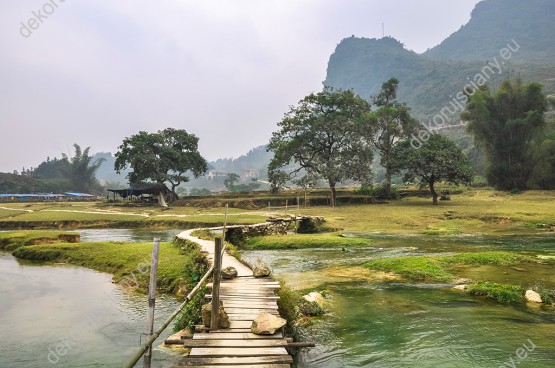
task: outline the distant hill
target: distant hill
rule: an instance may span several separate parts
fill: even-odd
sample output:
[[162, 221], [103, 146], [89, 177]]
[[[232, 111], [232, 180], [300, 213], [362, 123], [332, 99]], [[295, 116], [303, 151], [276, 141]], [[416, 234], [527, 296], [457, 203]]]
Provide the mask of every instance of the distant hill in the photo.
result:
[[[421, 55], [406, 49], [402, 43], [390, 37], [375, 39], [349, 37], [340, 42], [328, 62], [327, 74], [324, 85], [336, 88], [351, 89], [365, 99], [378, 92], [382, 83], [393, 76], [400, 80], [398, 100], [406, 102], [412, 109], [414, 116], [422, 120], [429, 119], [440, 111], [460, 91], [481, 72], [486, 70], [488, 83], [496, 87], [505, 78], [519, 75], [526, 81], [538, 81], [544, 85], [544, 91], [549, 94], [555, 93], [555, 44], [553, 40], [555, 19], [554, 0], [517, 1], [513, 0], [485, 0], [477, 5], [470, 21], [438, 46]], [[509, 44], [516, 50], [507, 61], [501, 57], [500, 50]], [[500, 68], [484, 69], [489, 64], [497, 64]]]
[[490, 58], [493, 51], [501, 49], [510, 41], [514, 39], [521, 47], [521, 51], [514, 56], [514, 60], [537, 61], [555, 61], [555, 43], [553, 39], [555, 35], [555, 0], [484, 0], [476, 5], [469, 22], [438, 45], [424, 53], [423, 55], [436, 60], [484, 60]]

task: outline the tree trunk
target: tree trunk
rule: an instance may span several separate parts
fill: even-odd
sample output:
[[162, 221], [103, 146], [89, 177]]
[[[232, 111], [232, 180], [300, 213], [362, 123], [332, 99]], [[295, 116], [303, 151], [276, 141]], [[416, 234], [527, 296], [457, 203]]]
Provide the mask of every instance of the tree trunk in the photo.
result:
[[331, 206], [335, 207], [336, 197], [336, 189], [335, 187], [336, 183], [331, 181], [329, 181], [330, 190], [331, 194]]
[[385, 191], [387, 199], [391, 199], [392, 176], [391, 169], [391, 149], [387, 149], [386, 152], [386, 171], [385, 175], [386, 183]]
[[434, 184], [434, 180], [431, 180], [429, 183], [429, 187], [433, 197], [433, 205], [437, 205], [438, 203], [438, 196], [436, 190], [435, 192]]

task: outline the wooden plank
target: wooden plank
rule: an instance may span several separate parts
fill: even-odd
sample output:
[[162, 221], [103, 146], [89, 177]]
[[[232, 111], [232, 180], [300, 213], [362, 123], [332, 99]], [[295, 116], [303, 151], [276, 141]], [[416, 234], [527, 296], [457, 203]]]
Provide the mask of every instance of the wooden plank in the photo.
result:
[[209, 365], [223, 366], [228, 365], [240, 365], [263, 364], [292, 364], [293, 360], [291, 356], [283, 354], [279, 355], [254, 357], [236, 357], [214, 358], [189, 357], [185, 358], [179, 363], [178, 367]]
[[[255, 368], [289, 368], [292, 366], [289, 364], [282, 364], [276, 363], [278, 364], [270, 363], [262, 363], [260, 364], [248, 364], [248, 366], [243, 364], [239, 365], [231, 365], [227, 364], [221, 365], [216, 365], [212, 364], [208, 365], [194, 365], [194, 367], [199, 368], [212, 368], [216, 367], [221, 368], [248, 368], [246, 367]], [[177, 367], [182, 367], [182, 365], [178, 365]]]
[[277, 303], [272, 301], [266, 302], [258, 301], [254, 303], [253, 302], [243, 301], [239, 301], [227, 300], [222, 304], [224, 304], [224, 308], [240, 308], [244, 307], [248, 308], [248, 307], [256, 305], [257, 308], [268, 309], [278, 309]]
[[[250, 301], [255, 300], [269, 301], [274, 300], [278, 300], [281, 298], [278, 296], [256, 296], [236, 295], [226, 295], [220, 297], [220, 300], [246, 300]], [[209, 294], [204, 295], [207, 299], [211, 299], [211, 295]]]
[[[223, 279], [221, 284], [219, 285], [221, 286], [242, 285], [246, 285], [267, 286], [279, 286], [279, 282], [275, 281], [260, 281], [256, 280], [256, 279], [251, 281], [249, 280], [237, 280], [239, 281], [231, 280], [227, 280]], [[205, 286], [210, 288], [212, 287], [212, 283], [210, 282]]]
[[209, 347], [243, 348], [268, 347], [287, 347], [289, 343], [287, 339], [268, 339], [264, 340], [260, 339], [261, 340], [191, 340], [185, 341], [184, 346], [188, 348]]
[[[265, 283], [254, 283], [249, 282], [245, 283], [221, 283], [220, 286], [222, 288], [245, 288], [250, 287], [275, 289], [279, 289], [280, 288], [279, 284]], [[214, 284], [210, 283], [205, 286], [208, 288], [212, 288]]]
[[189, 357], [238, 357], [255, 356], [257, 357], [264, 356], [281, 355], [288, 354], [284, 347], [269, 347], [242, 349], [244, 348], [226, 348], [212, 347], [210, 348], [194, 348], [189, 352]]
[[225, 288], [221, 288], [220, 290], [220, 294], [223, 295], [237, 294], [246, 295], [254, 295], [271, 296], [276, 294], [271, 290], [251, 289], [245, 289]]
[[277, 309], [255, 308], [258, 305], [253, 305], [253, 308], [244, 308], [226, 307], [224, 308], [227, 314], [259, 314], [264, 312], [267, 313], [274, 314], [278, 314]]
[[[251, 321], [251, 322], [259, 316], [258, 312], [257, 314], [228, 314], [230, 321]], [[277, 313], [276, 316], [278, 316]]]
[[241, 339], [245, 340], [260, 339], [282, 339], [283, 337], [281, 331], [271, 335], [257, 335], [250, 332], [244, 333], [222, 332], [198, 333], [194, 335], [193, 339], [206, 339], [210, 340], [221, 339], [223, 340], [228, 339]]
[[248, 328], [249, 330], [253, 322], [247, 321], [230, 321], [230, 328], [235, 329], [244, 328]]
[[[225, 329], [213, 330], [210, 332], [215, 332], [232, 333], [250, 333], [252, 329], [248, 328], [238, 328], [236, 329]], [[251, 322], [249, 321], [238, 321], [241, 322]]]

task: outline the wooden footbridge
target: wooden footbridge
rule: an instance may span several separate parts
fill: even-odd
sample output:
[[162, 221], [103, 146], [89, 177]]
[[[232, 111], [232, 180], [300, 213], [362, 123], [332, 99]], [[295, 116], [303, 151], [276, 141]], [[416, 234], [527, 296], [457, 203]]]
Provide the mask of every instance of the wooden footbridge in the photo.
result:
[[[252, 333], [250, 328], [253, 321], [262, 311], [279, 316], [277, 302], [279, 298], [275, 293], [279, 288], [279, 283], [269, 277], [255, 278], [251, 269], [240, 262], [235, 258], [224, 252], [221, 268], [233, 266], [238, 272], [238, 277], [231, 280], [221, 280], [219, 292], [206, 296], [210, 298], [215, 294], [222, 304], [230, 319], [230, 329], [209, 329], [198, 325], [192, 339], [185, 340], [185, 347], [191, 348], [189, 355], [181, 360], [177, 367], [238, 367], [283, 368], [290, 367], [293, 360], [285, 348], [294, 345], [291, 339], [285, 338], [283, 330], [277, 332], [273, 335], [257, 335]], [[196, 242], [209, 254], [209, 258], [214, 259], [214, 254], [219, 251], [214, 249], [215, 245], [213, 241], [207, 241], [192, 237], [189, 230], [178, 235], [178, 237]], [[214, 284], [207, 284], [208, 288], [212, 288]], [[214, 273], [214, 282], [218, 280]]]
[[[293, 342], [291, 338], [286, 338], [282, 329], [271, 335], [258, 335], [251, 332], [252, 322], [263, 312], [279, 316], [276, 291], [280, 288], [279, 284], [270, 277], [255, 278], [252, 270], [224, 251], [220, 237], [215, 241], [203, 240], [191, 235], [192, 229], [176, 235], [178, 238], [195, 242], [207, 253], [212, 266], [172, 315], [155, 332], [152, 327], [154, 308], [154, 296], [148, 299], [152, 316], [149, 322], [151, 326], [149, 337], [124, 367], [133, 368], [144, 354], [145, 363], [144, 367], [150, 367], [152, 344], [168, 326], [171, 322], [198, 292], [209, 276], [213, 276], [214, 282], [206, 285], [213, 292], [205, 297], [212, 300], [211, 326], [218, 326], [219, 305], [223, 305], [230, 322], [229, 328], [223, 329], [196, 326], [194, 335], [182, 339], [184, 346], [190, 348], [190, 353], [179, 362], [176, 367], [263, 368], [284, 368], [292, 366], [293, 359], [286, 350], [287, 347], [313, 347], [314, 343]], [[221, 280], [221, 268], [234, 267], [239, 275], [232, 280]], [[151, 276], [150, 293], [155, 294], [155, 272]], [[153, 254], [153, 265], [152, 269], [156, 269], [157, 257], [157, 249]]]

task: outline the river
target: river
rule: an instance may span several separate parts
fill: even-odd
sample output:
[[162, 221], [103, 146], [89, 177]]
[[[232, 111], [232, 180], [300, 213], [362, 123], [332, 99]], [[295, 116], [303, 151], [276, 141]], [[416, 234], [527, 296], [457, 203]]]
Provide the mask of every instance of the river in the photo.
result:
[[[350, 234], [370, 238], [370, 246], [347, 249], [311, 249], [276, 251], [244, 251], [242, 256], [248, 260], [262, 259], [291, 286], [302, 291], [325, 290], [329, 293], [329, 312], [306, 330], [317, 343], [316, 348], [302, 350], [298, 357], [298, 367], [338, 368], [343, 367], [495, 368], [512, 366], [550, 368], [555, 366], [555, 317], [554, 308], [504, 305], [448, 289], [446, 285], [387, 282], [370, 278], [359, 265], [366, 260], [400, 255], [449, 254], [457, 251], [503, 249], [551, 256], [555, 254], [555, 239], [548, 237], [481, 237], [392, 236], [380, 234]], [[139, 345], [140, 335], [144, 330], [147, 303], [144, 295], [131, 292], [112, 283], [110, 275], [70, 265], [39, 264], [17, 260], [8, 253], [0, 252], [0, 325], [4, 334], [0, 344], [0, 367], [121, 367]], [[555, 287], [555, 276], [552, 267], [523, 266], [516, 269], [508, 268], [500, 273], [498, 269], [474, 268], [466, 270], [469, 277], [483, 274], [500, 282], [507, 281], [525, 283], [537, 279], [549, 287]], [[149, 241], [156, 236], [169, 241], [178, 231], [110, 230], [80, 230], [82, 241]], [[170, 349], [156, 347], [152, 367], [171, 367], [179, 358]], [[157, 301], [157, 326], [179, 304], [174, 297], [160, 296]]]
[[[371, 239], [371, 246], [352, 248], [345, 251], [338, 249], [305, 249], [281, 251], [268, 250], [242, 252], [244, 259], [252, 261], [258, 258], [262, 259], [273, 268], [274, 273], [284, 279], [288, 285], [300, 291], [325, 290], [329, 295], [329, 313], [307, 328], [307, 338], [314, 338], [318, 347], [304, 350], [298, 356], [298, 367], [336, 368], [341, 367], [364, 367], [475, 368], [521, 367], [540, 367], [551, 368], [555, 366], [555, 310], [551, 307], [514, 306], [501, 304], [479, 297], [473, 297], [440, 284], [410, 284], [374, 279], [359, 265], [366, 260], [393, 256], [427, 254], [448, 254], [464, 250], [486, 250], [497, 249], [525, 251], [530, 254], [555, 255], [555, 240], [551, 237], [476, 237], [392, 236], [380, 234], [356, 234]], [[500, 282], [515, 282], [523, 285], [540, 280], [546, 287], [555, 288], [555, 273], [552, 266], [524, 266], [515, 269], [508, 267], [501, 272], [497, 269], [487, 267], [464, 270], [467, 276], [487, 277]]]
[[[139, 346], [141, 335], [145, 330], [146, 322], [147, 299], [145, 295], [129, 291], [111, 282], [111, 275], [72, 265], [35, 263], [15, 259], [10, 253], [0, 252], [0, 322], [2, 337], [0, 344], [0, 368], [86, 367], [121, 367]], [[146, 232], [131, 230], [83, 230], [81, 239], [88, 241], [100, 240], [143, 241], [158, 236], [168, 241], [175, 232]], [[156, 302], [156, 327], [161, 324], [180, 303], [172, 296], [159, 295]], [[152, 367], [171, 367], [179, 358], [171, 349], [155, 347]], [[172, 332], [169, 327], [155, 345]]]

